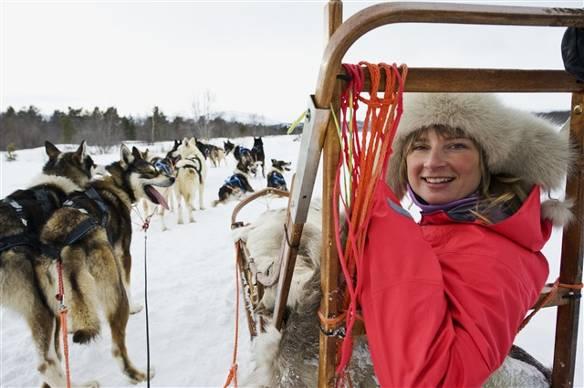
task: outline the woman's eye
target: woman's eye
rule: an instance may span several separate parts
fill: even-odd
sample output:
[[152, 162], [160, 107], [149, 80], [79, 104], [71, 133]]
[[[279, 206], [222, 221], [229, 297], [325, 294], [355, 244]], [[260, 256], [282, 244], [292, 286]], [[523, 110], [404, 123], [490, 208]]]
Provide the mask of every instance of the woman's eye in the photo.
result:
[[466, 149], [468, 148], [467, 144], [460, 142], [461, 143], [456, 142], [458, 143], [452, 143], [447, 146], [449, 147], [447, 148], [456, 150], [459, 149]]
[[425, 144], [414, 144], [412, 147], [412, 151], [420, 151], [428, 149], [428, 146]]

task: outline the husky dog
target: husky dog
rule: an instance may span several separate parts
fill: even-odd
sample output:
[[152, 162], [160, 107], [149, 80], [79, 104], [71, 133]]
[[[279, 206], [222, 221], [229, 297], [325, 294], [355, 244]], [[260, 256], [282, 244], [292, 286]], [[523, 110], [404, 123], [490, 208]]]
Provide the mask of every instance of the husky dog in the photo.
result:
[[[321, 225], [321, 205], [313, 201], [304, 227], [286, 307], [285, 322], [284, 329], [280, 333], [274, 328], [271, 322], [276, 296], [277, 285], [266, 287], [255, 311], [264, 320], [267, 330], [256, 337], [252, 345], [252, 355], [250, 369], [242, 380], [241, 386], [270, 387], [317, 387], [320, 326], [318, 311], [322, 295], [320, 285]], [[267, 211], [252, 223], [234, 230], [233, 236], [236, 241], [240, 239], [244, 241], [258, 271], [264, 272], [275, 266], [275, 260], [280, 254], [280, 244], [284, 235], [284, 228], [286, 213], [285, 209]], [[518, 347], [514, 346], [501, 368], [493, 374], [485, 384], [487, 388], [518, 386], [541, 387], [550, 387], [549, 371]], [[352, 360], [347, 371], [353, 386], [366, 387], [378, 387], [374, 374], [365, 336], [357, 336], [354, 340]]]
[[223, 149], [212, 144], [202, 142], [196, 139], [196, 144], [199, 149], [206, 159], [209, 158], [214, 166], [212, 167], [217, 167], [220, 165], [221, 161], [225, 161], [225, 153]]
[[197, 147], [195, 138], [184, 138], [181, 145], [171, 154], [173, 157], [180, 156], [180, 160], [176, 163], [177, 174], [176, 178], [175, 191], [177, 197], [178, 219], [178, 224], [183, 224], [182, 203], [181, 198], [183, 199], [188, 212], [189, 222], [194, 222], [193, 213], [194, 208], [193, 203], [196, 191], [198, 192], [199, 202], [199, 210], [205, 210], [203, 197], [207, 172], [207, 167], [205, 161], [204, 156]]
[[[66, 199], [67, 195], [84, 187], [98, 170], [91, 157], [87, 154], [85, 140], [75, 152], [62, 152], [51, 143], [47, 141], [44, 147], [49, 158], [32, 187], [14, 192], [0, 202], [0, 301], [2, 305], [19, 313], [25, 320], [30, 328], [33, 342], [36, 348], [39, 360], [38, 369], [46, 386], [57, 387], [66, 385], [65, 375], [61, 367], [60, 334], [60, 324], [55, 296], [57, 290], [56, 261], [53, 257], [54, 248], [40, 243], [39, 236], [47, 221]], [[95, 381], [84, 385], [95, 386]]]
[[248, 161], [255, 162], [255, 160], [252, 155], [250, 150], [240, 145], [236, 145], [228, 140], [224, 142], [225, 155], [228, 155], [231, 151], [237, 163], [243, 160], [247, 163]]
[[233, 151], [236, 145], [229, 140], [225, 140], [227, 141], [224, 141], [224, 148], [226, 157], [228, 154]]
[[[131, 205], [141, 198], [147, 198], [155, 204], [165, 205], [164, 198], [154, 187], [169, 187], [175, 179], [163, 174], [143, 158], [141, 153], [134, 147], [132, 151], [122, 144], [120, 160], [105, 167], [110, 175], [101, 180], [94, 180], [88, 183], [85, 191], [72, 192], [62, 208], [56, 210], [43, 227], [40, 237], [42, 243], [59, 248], [64, 272], [64, 287], [72, 320], [73, 342], [86, 344], [100, 333], [99, 306], [101, 306], [110, 327], [112, 340], [112, 354], [119, 362], [124, 373], [135, 383], [146, 379], [146, 374], [135, 368], [129, 358], [125, 341], [125, 332], [130, 310], [130, 274], [132, 262], [130, 247], [132, 234]], [[48, 268], [44, 268], [47, 277], [39, 279], [40, 287], [47, 290], [56, 283]]]
[[[142, 158], [149, 162], [163, 174], [167, 176], [176, 178], [176, 164], [181, 159], [180, 155], [173, 156], [173, 154], [183, 142], [179, 140], [174, 140], [174, 144], [172, 149], [166, 153], [165, 157], [155, 156], [151, 156], [148, 149], [142, 153]], [[164, 197], [170, 211], [174, 211], [174, 193], [170, 186], [159, 190], [162, 196]], [[150, 215], [150, 205], [151, 201], [143, 197], [142, 202], [142, 206], [145, 214]], [[164, 219], [164, 207], [159, 207], [159, 214], [161, 214], [161, 223], [163, 231], [167, 229]]]
[[261, 165], [262, 177], [265, 178], [265, 156], [263, 144], [263, 141], [261, 137], [254, 137], [254, 142], [253, 146], [251, 150], [251, 155], [254, 161]]
[[233, 175], [228, 178], [220, 188], [218, 194], [219, 199], [212, 202], [212, 206], [214, 207], [221, 203], [225, 203], [232, 199], [241, 197], [244, 194], [248, 192], [254, 192], [254, 190], [250, 183], [250, 174], [253, 174], [257, 171], [255, 163], [246, 159], [242, 159], [237, 165]]
[[284, 171], [290, 171], [290, 164], [292, 163], [274, 159], [271, 159], [272, 164], [272, 168], [268, 174], [267, 179], [267, 187], [270, 187], [285, 191], [289, 191], [288, 190], [285, 179], [283, 175]]

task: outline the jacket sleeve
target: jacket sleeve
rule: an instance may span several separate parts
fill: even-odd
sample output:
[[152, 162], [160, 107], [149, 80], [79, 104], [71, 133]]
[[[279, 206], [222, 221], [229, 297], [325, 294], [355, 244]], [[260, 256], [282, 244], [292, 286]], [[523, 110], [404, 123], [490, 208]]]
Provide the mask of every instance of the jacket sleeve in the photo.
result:
[[[451, 311], [452, 307], [446, 295], [441, 265], [430, 245], [423, 237], [420, 228], [400, 205], [396, 197], [381, 180], [375, 193], [372, 217], [369, 226], [362, 267], [362, 288], [360, 300], [375, 372], [382, 387], [430, 387], [445, 386], [470, 387], [482, 385], [494, 369], [487, 365], [481, 355], [485, 349], [478, 349], [484, 342], [476, 341], [469, 332], [454, 319]], [[502, 361], [511, 344], [500, 344], [500, 348], [487, 350], [496, 352]]]

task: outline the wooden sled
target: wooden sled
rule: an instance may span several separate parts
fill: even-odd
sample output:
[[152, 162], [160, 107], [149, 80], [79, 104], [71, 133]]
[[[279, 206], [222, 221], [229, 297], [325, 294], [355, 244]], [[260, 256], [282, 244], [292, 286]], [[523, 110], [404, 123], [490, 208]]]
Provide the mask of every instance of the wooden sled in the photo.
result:
[[[287, 233], [281, 244], [280, 272], [274, 320], [277, 329], [282, 329], [282, 321], [298, 247], [307, 215], [320, 158], [323, 150], [323, 198], [332, 198], [335, 174], [340, 152], [335, 125], [331, 117], [330, 106], [339, 107], [340, 88], [343, 77], [341, 61], [352, 44], [368, 32], [380, 26], [395, 23], [441, 23], [524, 26], [584, 27], [584, 12], [580, 9], [521, 7], [434, 3], [385, 3], [368, 7], [342, 22], [342, 1], [330, 0], [326, 6], [327, 27], [329, 38], [322, 60], [315, 93], [309, 100], [308, 114], [304, 125], [295, 183], [289, 198], [289, 214], [286, 227]], [[580, 151], [573, 173], [567, 180], [566, 194], [576, 202], [573, 211], [578, 221], [563, 231], [559, 282], [566, 284], [580, 284], [582, 280], [582, 262], [584, 254], [584, 98], [584, 85], [562, 70], [412, 68], [411, 68], [409, 68], [405, 92], [561, 92], [572, 93], [570, 135]], [[560, 287], [558, 294], [545, 305], [557, 307], [557, 316], [552, 383], [552, 387], [569, 387], [573, 385], [576, 358], [580, 291]], [[323, 201], [321, 273], [322, 296], [320, 314], [331, 321], [341, 313], [341, 301], [338, 297], [339, 264], [336, 250], [332, 212], [332, 201]], [[319, 387], [333, 386], [338, 337], [326, 333], [335, 333], [338, 328], [322, 326], [320, 340]], [[550, 289], [543, 289], [541, 298], [546, 297]], [[363, 90], [370, 88], [367, 82]]]
[[[265, 287], [269, 287], [275, 284], [278, 280], [280, 274], [278, 264], [264, 272], [260, 272], [255, 265], [254, 259], [250, 254], [246, 246], [246, 242], [240, 239], [235, 242], [236, 252], [236, 259], [242, 286], [242, 291], [249, 331], [252, 338], [263, 330], [264, 324], [262, 317], [256, 314], [257, 307], [262, 298]], [[272, 188], [265, 188], [255, 192], [237, 204], [232, 213], [231, 222], [231, 228], [234, 229], [245, 226], [247, 224], [236, 219], [240, 211], [247, 205], [255, 200], [269, 195], [280, 197], [290, 197], [288, 192]]]

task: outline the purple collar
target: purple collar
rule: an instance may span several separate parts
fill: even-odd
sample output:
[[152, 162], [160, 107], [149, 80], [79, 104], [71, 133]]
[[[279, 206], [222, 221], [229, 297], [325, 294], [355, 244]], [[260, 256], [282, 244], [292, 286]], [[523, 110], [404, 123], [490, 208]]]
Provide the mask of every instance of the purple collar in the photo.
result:
[[465, 206], [469, 205], [474, 204], [479, 200], [479, 196], [477, 192], [475, 192], [466, 197], [443, 204], [433, 205], [427, 203], [415, 193], [411, 188], [409, 184], [407, 184], [407, 189], [408, 193], [414, 204], [420, 208], [423, 214], [427, 214], [432, 213], [436, 211], [442, 211], [447, 212], [453, 209], [461, 206]]

